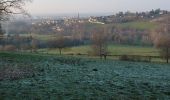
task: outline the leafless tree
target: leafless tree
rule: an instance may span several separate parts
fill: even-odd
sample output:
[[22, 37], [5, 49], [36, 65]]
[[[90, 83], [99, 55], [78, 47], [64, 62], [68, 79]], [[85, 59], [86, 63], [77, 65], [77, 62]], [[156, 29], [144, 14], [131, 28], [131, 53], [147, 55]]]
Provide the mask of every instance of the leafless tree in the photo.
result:
[[167, 63], [169, 62], [170, 54], [170, 34], [162, 34], [164, 35], [159, 35], [159, 39], [158, 37], [156, 41], [155, 40], [155, 45], [156, 47], [161, 49], [160, 53], [163, 58], [165, 58]]
[[24, 7], [26, 2], [31, 1], [32, 0], [1, 0], [0, 3], [0, 14], [3, 19], [3, 15], [19, 14], [27, 14], [26, 10], [22, 7]]
[[38, 46], [37, 48], [38, 42], [37, 40], [33, 38], [31, 42], [31, 52], [37, 52]]
[[60, 56], [62, 52], [63, 47], [64, 48], [68, 46], [67, 45], [66, 41], [67, 41], [65, 37], [63, 35], [59, 34], [58, 36], [57, 34], [57, 39], [53, 40], [51, 40], [48, 42], [49, 48], [58, 48], [59, 52]]
[[107, 49], [108, 44], [107, 46], [109, 36], [108, 35], [104, 28], [102, 26], [101, 28], [97, 28], [95, 29], [91, 38], [92, 42], [92, 46], [93, 52], [95, 55], [99, 55], [102, 59], [102, 56], [104, 56], [105, 60], [108, 52]]
[[58, 38], [56, 42], [57, 42], [57, 47], [59, 50], [61, 56], [61, 53], [62, 49], [66, 47], [65, 39], [63, 35], [58, 35]]
[[161, 49], [161, 50], [160, 54], [164, 57], [162, 58], [165, 58], [167, 63], [170, 62], [168, 60], [170, 57], [170, 25], [167, 23], [170, 22], [170, 20], [168, 21], [167, 19], [167, 21], [163, 23], [163, 25], [159, 28], [155, 30], [155, 38], [153, 39], [154, 43], [154, 44], [156, 47]]
[[8, 17], [14, 14], [20, 14], [29, 15], [24, 8], [26, 2], [30, 2], [32, 0], [0, 0], [0, 37], [2, 40], [3, 36], [3, 32], [1, 26], [1, 22], [5, 20], [7, 20], [10, 18]]

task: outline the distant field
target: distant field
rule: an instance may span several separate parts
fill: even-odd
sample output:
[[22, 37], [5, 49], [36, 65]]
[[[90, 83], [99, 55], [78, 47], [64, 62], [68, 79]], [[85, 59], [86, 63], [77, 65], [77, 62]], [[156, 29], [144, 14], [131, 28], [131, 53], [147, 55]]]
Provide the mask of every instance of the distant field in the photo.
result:
[[[159, 54], [159, 50], [155, 48], [151, 47], [134, 46], [122, 45], [109, 45], [108, 50], [111, 53], [109, 54], [116, 55], [136, 55], [151, 56], [158, 56]], [[76, 46], [78, 47], [74, 47], [63, 49], [63, 54], [76, 54], [80, 53], [83, 54], [87, 54], [90, 50], [91, 52], [91, 47], [89, 46]], [[50, 50], [48, 49], [44, 49], [42, 50], [38, 50], [42, 52], [47, 52], [51, 54], [57, 54], [59, 53], [58, 49], [54, 49]]]
[[157, 27], [157, 24], [156, 24], [152, 22], [129, 22], [127, 23], [117, 24], [118, 27], [127, 28], [137, 29], [142, 30], [149, 30], [153, 29]]
[[54, 35], [46, 35], [36, 34], [32, 33], [31, 35], [29, 34], [20, 34], [20, 36], [26, 37], [30, 36], [34, 37], [34, 38], [39, 40], [46, 41], [51, 39], [55, 39], [58, 38]]
[[10, 53], [0, 53], [0, 100], [48, 100], [73, 100], [77, 99], [82, 100], [159, 100], [170, 100], [170, 69], [169, 64], [150, 63], [143, 63], [122, 61], [104, 60], [95, 59], [64, 56], [34, 54]]

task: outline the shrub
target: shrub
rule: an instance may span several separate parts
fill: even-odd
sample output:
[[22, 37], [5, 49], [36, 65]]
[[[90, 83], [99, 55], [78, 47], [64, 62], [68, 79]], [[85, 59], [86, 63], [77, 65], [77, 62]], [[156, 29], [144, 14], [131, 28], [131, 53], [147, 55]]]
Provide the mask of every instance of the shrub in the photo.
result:
[[127, 61], [131, 61], [144, 62], [149, 62], [151, 60], [147, 58], [149, 57], [140, 56], [134, 55], [121, 55], [119, 59], [120, 60]]
[[121, 55], [119, 59], [119, 60], [128, 61], [130, 60], [127, 55]]
[[30, 45], [26, 44], [22, 44], [20, 47], [21, 50], [28, 50], [32, 47]]
[[17, 47], [16, 49], [16, 46], [12, 45], [7, 45], [5, 46], [4, 46], [3, 50], [6, 51], [16, 51]]
[[0, 51], [3, 51], [3, 47], [4, 46], [0, 45]]

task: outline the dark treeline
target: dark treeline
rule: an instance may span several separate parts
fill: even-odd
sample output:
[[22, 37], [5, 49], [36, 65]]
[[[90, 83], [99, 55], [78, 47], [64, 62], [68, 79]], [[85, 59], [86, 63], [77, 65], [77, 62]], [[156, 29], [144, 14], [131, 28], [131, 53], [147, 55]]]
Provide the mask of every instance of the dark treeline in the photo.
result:
[[[18, 21], [20, 22], [13, 22], [9, 24], [7, 31], [8, 33], [5, 35], [11, 35], [11, 36], [16, 34], [20, 35], [21, 34], [26, 34], [29, 36], [30, 32], [31, 33], [42, 35], [56, 35], [61, 34], [65, 36], [73, 39], [76, 41], [78, 40], [88, 44], [90, 41], [93, 31], [97, 29], [99, 27], [94, 25], [91, 27], [87, 26], [90, 25], [87, 23], [79, 24], [78, 27], [76, 23], [75, 23], [68, 26], [66, 24], [65, 26], [63, 25], [54, 26], [52, 23], [52, 25], [48, 24], [50, 25], [45, 24], [45, 25], [37, 23], [36, 25], [31, 25], [30, 22], [22, 21], [24, 22]], [[106, 24], [102, 26], [107, 27], [107, 32], [109, 33], [108, 37], [110, 37], [110, 42], [120, 44], [140, 45], [152, 45], [151, 40], [150, 34], [150, 30], [146, 30], [136, 29], [128, 27], [119, 27], [116, 25], [109, 25], [108, 28]]]
[[0, 50], [9, 51], [23, 51], [27, 50], [36, 51], [37, 49], [52, 48], [50, 49], [57, 48], [62, 48], [74, 46], [83, 45], [84, 43], [84, 42], [79, 40], [66, 38], [66, 37], [55, 39], [50, 40], [50, 39], [46, 41], [40, 40], [35, 38], [31, 36], [26, 36], [26, 37], [18, 35], [17, 33], [16, 35], [12, 35], [4, 36], [4, 39], [1, 39], [0, 44], [1, 44], [0, 46]]

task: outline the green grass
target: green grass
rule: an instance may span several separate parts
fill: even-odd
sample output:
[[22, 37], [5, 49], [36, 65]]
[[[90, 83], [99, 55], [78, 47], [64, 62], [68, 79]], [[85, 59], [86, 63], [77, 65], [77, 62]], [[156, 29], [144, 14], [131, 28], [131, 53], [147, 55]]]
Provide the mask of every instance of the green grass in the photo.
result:
[[[109, 54], [116, 55], [135, 55], [150, 56], [158, 56], [159, 54], [159, 50], [155, 48], [151, 47], [134, 46], [122, 45], [109, 45], [108, 50], [111, 53]], [[87, 45], [88, 46], [80, 46], [69, 48], [63, 49], [62, 53], [65, 54], [76, 54], [80, 53], [82, 54], [86, 54], [90, 51], [92, 51], [91, 47]], [[50, 50], [48, 49], [44, 49], [39, 51], [48, 52], [50, 54], [57, 54], [59, 53], [58, 49], [54, 49]]]
[[118, 27], [125, 28], [137, 29], [142, 30], [150, 30], [156, 28], [157, 26], [155, 23], [151, 22], [127, 22], [129, 23], [117, 24]]
[[158, 56], [159, 54], [159, 50], [153, 47], [139, 46], [135, 46], [121, 45], [111, 45], [113, 46], [109, 46], [109, 52], [110, 50], [111, 54], [116, 55], [135, 55], [150, 56]]
[[[169, 64], [143, 63], [122, 61], [104, 60], [81, 58], [77, 57], [48, 55], [35, 54], [31, 54], [27, 53], [26, 54], [18, 53], [4, 53], [0, 53], [0, 80], [4, 75], [4, 77], [0, 82], [0, 100], [29, 100], [27, 99], [36, 100], [68, 100], [73, 99], [88, 100], [92, 99], [97, 100], [110, 100], [121, 100], [119, 99], [127, 100], [160, 99], [164, 99], [168, 100], [170, 97], [170, 69]], [[32, 74], [26, 75], [22, 74], [23, 69]], [[9, 68], [9, 72], [7, 71]], [[5, 68], [6, 70], [2, 69]], [[22, 77], [20, 76], [25, 75]]]
[[[31, 36], [35, 38], [36, 39], [46, 41], [50, 39], [51, 41], [51, 39], [55, 39], [58, 38], [54, 35], [52, 35], [48, 34], [50, 35], [46, 35], [42, 34], [44, 35], [38, 34], [33, 34], [32, 32]], [[29, 34], [20, 34], [20, 36], [27, 37], [31, 35]]]

